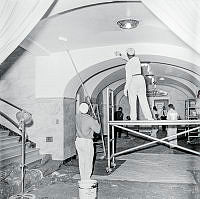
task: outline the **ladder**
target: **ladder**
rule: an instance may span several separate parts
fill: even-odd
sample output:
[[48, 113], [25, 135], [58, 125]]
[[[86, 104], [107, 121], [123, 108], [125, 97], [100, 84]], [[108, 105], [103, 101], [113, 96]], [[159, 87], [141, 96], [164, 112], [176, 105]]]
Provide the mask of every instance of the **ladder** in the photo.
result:
[[97, 117], [99, 123], [101, 127], [101, 133], [100, 131], [101, 139], [102, 140], [94, 142], [94, 144], [98, 145], [102, 144], [103, 151], [98, 151], [97, 153], [103, 152], [103, 156], [98, 159], [104, 159], [106, 156], [106, 152], [104, 139], [102, 130], [102, 126], [100, 114], [98, 106], [98, 104], [92, 104], [93, 109], [95, 114]]

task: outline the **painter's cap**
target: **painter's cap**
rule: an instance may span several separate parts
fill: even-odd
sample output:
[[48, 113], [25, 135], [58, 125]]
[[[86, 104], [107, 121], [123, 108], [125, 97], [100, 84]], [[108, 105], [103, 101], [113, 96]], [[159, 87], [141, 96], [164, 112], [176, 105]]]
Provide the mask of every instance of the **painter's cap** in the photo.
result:
[[83, 102], [84, 103], [81, 103], [79, 107], [79, 111], [82, 113], [87, 113], [89, 109], [89, 107], [87, 103]]
[[134, 55], [135, 54], [135, 50], [132, 48], [128, 48], [126, 52], [127, 52], [128, 55]]

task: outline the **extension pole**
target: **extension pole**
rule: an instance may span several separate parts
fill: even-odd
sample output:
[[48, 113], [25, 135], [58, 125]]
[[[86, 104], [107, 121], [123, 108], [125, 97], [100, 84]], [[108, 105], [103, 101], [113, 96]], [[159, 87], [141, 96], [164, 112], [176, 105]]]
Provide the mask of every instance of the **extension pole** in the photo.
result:
[[[85, 87], [81, 77], [79, 71], [78, 71], [74, 61], [68, 49], [67, 48], [66, 46], [65, 48], [67, 54], [68, 54], [74, 68], [76, 72], [76, 73], [78, 76], [81, 83], [82, 87], [84, 90], [89, 99], [88, 101], [89, 105], [91, 108], [93, 115], [93, 116], [97, 118], [97, 117], [92, 106], [91, 101], [91, 100], [87, 91]], [[66, 42], [67, 42], [67, 39], [63, 37], [59, 37], [59, 40]]]
[[72, 57], [69, 51], [70, 50], [66, 50], [69, 56], [73, 66], [80, 80], [82, 87], [84, 90], [89, 99], [88, 101], [92, 111], [93, 115], [97, 118], [97, 117], [92, 106], [91, 101], [91, 100], [87, 91], [85, 87], [79, 72], [78, 71]]

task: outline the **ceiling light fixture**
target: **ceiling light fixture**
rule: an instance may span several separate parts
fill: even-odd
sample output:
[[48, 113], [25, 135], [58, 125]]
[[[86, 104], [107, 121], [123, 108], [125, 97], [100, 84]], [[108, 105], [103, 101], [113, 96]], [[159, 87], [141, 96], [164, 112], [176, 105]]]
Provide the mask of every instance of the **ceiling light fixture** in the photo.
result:
[[151, 79], [155, 77], [154, 76], [153, 74], [149, 74], [145, 75], [145, 76]]
[[141, 66], [144, 67], [149, 67], [149, 64], [147, 63], [141, 63]]
[[159, 79], [160, 81], [164, 81], [166, 79], [164, 77], [160, 77]]
[[132, 29], [137, 27], [139, 23], [139, 21], [134, 19], [123, 19], [125, 20], [120, 20], [117, 22], [118, 26], [122, 29]]

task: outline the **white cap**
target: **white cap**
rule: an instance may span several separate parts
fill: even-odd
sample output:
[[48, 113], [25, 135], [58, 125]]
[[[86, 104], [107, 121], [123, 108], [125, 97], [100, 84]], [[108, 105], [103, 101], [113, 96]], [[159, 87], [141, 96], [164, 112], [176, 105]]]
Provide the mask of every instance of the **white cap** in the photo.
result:
[[133, 55], [135, 54], [135, 50], [132, 48], [128, 48], [126, 52], [128, 53], [126, 54]]
[[82, 113], [87, 113], [89, 109], [89, 107], [87, 103], [83, 102], [84, 103], [81, 103], [79, 107], [79, 111]]

